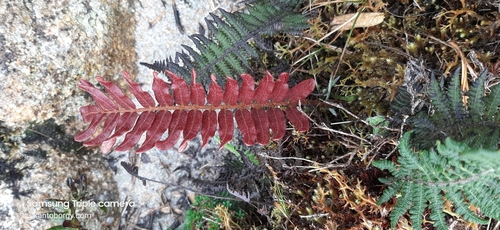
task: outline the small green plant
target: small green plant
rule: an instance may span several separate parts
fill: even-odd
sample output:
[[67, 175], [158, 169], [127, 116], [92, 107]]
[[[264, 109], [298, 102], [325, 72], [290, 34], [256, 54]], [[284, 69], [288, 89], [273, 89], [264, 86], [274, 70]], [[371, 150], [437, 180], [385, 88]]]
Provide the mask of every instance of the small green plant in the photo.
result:
[[386, 133], [383, 127], [387, 127], [389, 125], [389, 121], [383, 116], [379, 115], [375, 115], [377, 116], [370, 117], [365, 120], [372, 126], [373, 130], [373, 135], [382, 135]]
[[[182, 228], [186, 230], [197, 229], [204, 229], [217, 230], [224, 226], [223, 219], [229, 216], [220, 216], [220, 212], [216, 212], [216, 210], [226, 210], [230, 216], [230, 217], [241, 220], [245, 217], [246, 213], [236, 205], [235, 206], [234, 201], [226, 200], [216, 199], [206, 196], [201, 195], [197, 195], [193, 204], [191, 208], [186, 213], [186, 218], [185, 223]], [[219, 195], [223, 196], [227, 196], [230, 194], [224, 193]]]
[[[443, 209], [445, 201], [453, 202], [455, 212], [466, 220], [476, 223], [485, 224], [489, 222], [483, 216], [500, 220], [500, 153], [497, 151], [481, 149], [471, 149], [465, 143], [455, 141], [448, 137], [442, 142], [437, 140], [436, 149], [424, 150], [417, 153], [412, 151], [410, 145], [411, 132], [406, 132], [400, 140], [398, 164], [387, 160], [374, 161], [372, 165], [383, 170], [387, 170], [392, 174], [392, 178], [379, 178], [379, 180], [388, 186], [384, 191], [378, 202], [378, 206], [388, 201], [393, 197], [397, 196], [397, 203], [390, 215], [391, 225], [394, 229], [399, 219], [409, 210], [413, 228], [421, 229], [423, 214], [427, 207], [431, 211], [430, 218], [437, 229], [448, 229]], [[480, 209], [481, 216], [471, 210], [472, 206]]]
[[[230, 143], [226, 143], [224, 146], [227, 150], [236, 156], [240, 162], [243, 162], [240, 151], [241, 152], [243, 152], [253, 164], [258, 165], [259, 165], [259, 162], [255, 155], [255, 153], [249, 149], [244, 149], [244, 147], [242, 146], [238, 146]], [[220, 143], [220, 139], [218, 137], [214, 137], [214, 140]]]

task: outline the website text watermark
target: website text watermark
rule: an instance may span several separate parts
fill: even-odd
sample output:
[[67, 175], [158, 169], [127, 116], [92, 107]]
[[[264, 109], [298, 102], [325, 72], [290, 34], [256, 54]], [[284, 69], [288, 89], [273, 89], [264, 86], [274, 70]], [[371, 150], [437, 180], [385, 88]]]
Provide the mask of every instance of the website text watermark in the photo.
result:
[[44, 201], [36, 201], [26, 202], [28, 206], [32, 207], [47, 208], [60, 208], [69, 209], [71, 204], [76, 208], [94, 207], [105, 208], [111, 208], [118, 207], [122, 208], [127, 207], [134, 207], [135, 203], [132, 201], [101, 201], [97, 202], [93, 201], [79, 201], [75, 200], [69, 201], [61, 201], [48, 200]]

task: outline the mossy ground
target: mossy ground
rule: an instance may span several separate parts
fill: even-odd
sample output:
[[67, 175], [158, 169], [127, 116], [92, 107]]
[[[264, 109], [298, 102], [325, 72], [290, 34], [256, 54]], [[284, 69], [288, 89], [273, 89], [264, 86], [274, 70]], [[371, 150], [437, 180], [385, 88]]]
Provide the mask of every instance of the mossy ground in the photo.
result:
[[[371, 160], [378, 159], [396, 160], [398, 141], [405, 127], [387, 129], [384, 136], [373, 135], [374, 129], [365, 119], [375, 116], [392, 117], [389, 105], [405, 81], [405, 73], [410, 63], [418, 63], [427, 74], [433, 71], [438, 76], [449, 77], [457, 67], [467, 70], [469, 81], [463, 75], [462, 88], [467, 89], [468, 83], [486, 69], [494, 75], [488, 85], [498, 82], [499, 55], [497, 49], [500, 39], [500, 21], [499, 2], [483, 1], [435, 1], [417, 0], [413, 1], [375, 0], [335, 2], [337, 1], [306, 1], [301, 11], [311, 14], [310, 27], [302, 37], [275, 36], [274, 39], [279, 58], [288, 62], [296, 76], [315, 77], [317, 84], [316, 99], [328, 100], [334, 106], [304, 106], [304, 111], [309, 115], [314, 125], [306, 134], [300, 134], [290, 131], [282, 141], [268, 147], [270, 151], [274, 151], [279, 158], [265, 159], [274, 185], [274, 204], [267, 214], [269, 223], [255, 223], [253, 228], [266, 227], [276, 229], [388, 229], [390, 225], [388, 212], [395, 206], [395, 199], [379, 207], [376, 203], [384, 188], [377, 178], [386, 176], [383, 172], [371, 166]], [[336, 17], [351, 13], [363, 13], [379, 12], [384, 14], [384, 22], [368, 27], [333, 32], [336, 26], [329, 23]], [[469, 223], [454, 215], [452, 206], [446, 208], [448, 223], [458, 229], [487, 229], [487, 227]], [[400, 220], [397, 229], [412, 229], [410, 218], [405, 215]], [[432, 223], [425, 221], [423, 227], [432, 228]], [[490, 229], [498, 222], [492, 221]], [[240, 227], [251, 228], [247, 225]]]

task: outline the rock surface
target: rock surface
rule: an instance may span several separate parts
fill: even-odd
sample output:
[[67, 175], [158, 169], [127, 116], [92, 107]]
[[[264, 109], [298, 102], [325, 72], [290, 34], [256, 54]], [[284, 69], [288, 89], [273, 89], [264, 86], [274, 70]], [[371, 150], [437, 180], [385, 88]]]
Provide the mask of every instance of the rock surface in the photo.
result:
[[[138, 65], [139, 61], [149, 62], [164, 59], [182, 50], [180, 44], [192, 45], [187, 36], [198, 31], [199, 22], [205, 23], [203, 18], [220, 7], [230, 10], [235, 8], [232, 1], [176, 1], [185, 32], [183, 35], [176, 26], [172, 6], [173, 1], [156, 1], [152, 0], [130, 1], [85, 0], [25, 1], [0, 1], [0, 86], [0, 159], [3, 175], [7, 175], [6, 165], [10, 162], [16, 162], [10, 169], [21, 172], [21, 178], [9, 177], [0, 181], [0, 229], [43, 229], [62, 224], [62, 219], [55, 222], [39, 218], [38, 214], [46, 213], [53, 209], [36, 206], [49, 198], [65, 200], [71, 199], [70, 190], [66, 184], [67, 177], [78, 178], [82, 173], [87, 175], [87, 191], [96, 201], [133, 201], [135, 206], [126, 212], [124, 207], [109, 208], [107, 214], [97, 208], [78, 208], [76, 213], [89, 214], [80, 218], [81, 225], [88, 229], [110, 229], [138, 227], [153, 229], [159, 229], [174, 225], [186, 207], [185, 192], [162, 184], [149, 183], [145, 186], [131, 177], [120, 165], [120, 161], [135, 161], [139, 168], [139, 175], [162, 181], [175, 182], [187, 172], [173, 170], [185, 165], [198, 169], [197, 173], [212, 174], [205, 165], [215, 165], [225, 156], [212, 147], [201, 150], [199, 140], [193, 141], [185, 154], [180, 154], [174, 149], [170, 151], [151, 151], [141, 156], [133, 153], [115, 152], [103, 157], [96, 149], [79, 148], [72, 140], [73, 135], [84, 128], [77, 109], [91, 101], [76, 86], [78, 79], [86, 79], [93, 82], [96, 74], [121, 85], [125, 83], [118, 73], [125, 69], [149, 92], [151, 87], [151, 71]], [[19, 199], [13, 198], [16, 193], [20, 193]]]

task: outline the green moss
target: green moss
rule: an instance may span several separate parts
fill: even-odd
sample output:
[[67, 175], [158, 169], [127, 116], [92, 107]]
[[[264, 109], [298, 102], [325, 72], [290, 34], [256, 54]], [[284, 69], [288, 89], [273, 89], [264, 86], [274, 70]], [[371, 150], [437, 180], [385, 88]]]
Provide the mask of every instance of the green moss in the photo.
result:
[[[218, 205], [222, 205], [228, 209], [235, 219], [243, 219], [246, 214], [244, 211], [239, 208], [235, 201], [224, 200], [211, 198], [206, 196], [200, 195], [196, 196], [191, 208], [186, 213], [186, 218], [185, 223], [182, 228], [186, 230], [197, 229], [210, 229], [215, 230], [219, 229], [222, 225], [220, 218], [216, 215], [214, 210]], [[229, 194], [220, 194], [226, 196]]]

